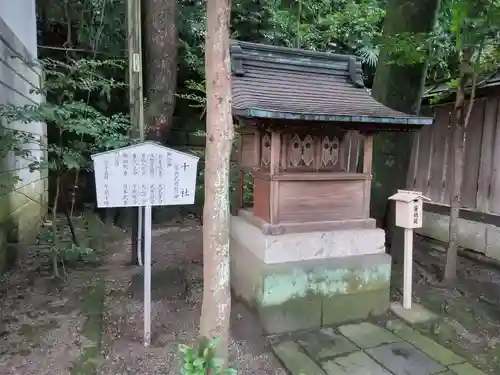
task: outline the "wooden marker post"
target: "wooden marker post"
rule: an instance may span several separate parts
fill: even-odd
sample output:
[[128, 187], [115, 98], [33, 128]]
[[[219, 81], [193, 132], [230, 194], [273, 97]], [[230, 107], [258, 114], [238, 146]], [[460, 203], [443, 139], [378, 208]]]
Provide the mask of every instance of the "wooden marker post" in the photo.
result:
[[422, 227], [423, 205], [423, 200], [431, 201], [428, 197], [423, 196], [421, 192], [398, 190], [399, 191], [388, 199], [394, 200], [396, 205], [396, 226], [404, 228], [404, 268], [403, 291], [403, 309], [411, 309], [412, 305], [412, 286], [413, 264], [413, 229]]

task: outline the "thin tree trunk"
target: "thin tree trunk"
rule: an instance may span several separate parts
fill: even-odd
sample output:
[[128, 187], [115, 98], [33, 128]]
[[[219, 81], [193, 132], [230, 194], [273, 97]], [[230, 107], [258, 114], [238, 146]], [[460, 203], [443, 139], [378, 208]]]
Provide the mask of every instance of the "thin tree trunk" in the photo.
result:
[[176, 0], [144, 0], [144, 26], [145, 30], [144, 37], [145, 69], [144, 73], [147, 103], [147, 107], [145, 119], [149, 127], [147, 136], [151, 139], [163, 140], [168, 134], [172, 126], [172, 120], [175, 107], [175, 97], [177, 77], [178, 32], [176, 23], [177, 17], [177, 5]]
[[52, 209], [52, 230], [53, 240], [52, 257], [53, 271], [54, 277], [60, 278], [58, 264], [59, 253], [58, 255], [59, 249], [59, 240], [57, 230], [57, 211], [58, 203], [60, 192], [60, 178], [59, 171], [56, 171], [57, 175], [56, 176], [56, 189]]
[[[464, 137], [474, 102], [475, 84], [475, 79], [474, 68], [472, 65], [472, 59], [474, 51], [473, 46], [463, 50], [459, 86], [457, 90], [454, 108], [454, 115], [452, 125], [453, 148], [452, 159], [452, 187], [450, 199], [449, 241], [447, 251], [445, 268], [443, 277], [444, 281], [452, 281], [456, 279], [457, 275], [458, 247], [459, 214], [461, 205], [461, 187], [463, 178], [464, 152], [465, 141]], [[468, 108], [465, 110], [465, 94], [466, 86], [472, 76], [474, 82]]]
[[59, 191], [59, 195], [61, 195], [62, 199], [62, 206], [67, 222], [72, 238], [74, 245], [78, 247], [79, 246], [79, 242], [76, 233], [73, 222], [72, 221], [72, 216], [71, 216], [67, 206], [67, 202], [66, 197], [64, 193], [64, 188], [62, 185]]
[[229, 209], [230, 157], [234, 132], [231, 111], [231, 79], [229, 45], [230, 0], [207, 0], [207, 32], [205, 48], [205, 65], [207, 108], [205, 178], [205, 200], [203, 218], [204, 285], [200, 335], [205, 338], [219, 337], [221, 343], [217, 349], [217, 355], [223, 358], [227, 358], [230, 313], [231, 305], [229, 249], [229, 230], [230, 218]]

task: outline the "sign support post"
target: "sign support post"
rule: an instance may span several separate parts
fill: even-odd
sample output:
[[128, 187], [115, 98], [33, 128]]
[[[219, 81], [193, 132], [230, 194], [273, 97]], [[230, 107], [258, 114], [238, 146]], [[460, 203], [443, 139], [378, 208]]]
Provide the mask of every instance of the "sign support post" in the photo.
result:
[[145, 221], [144, 226], [145, 230], [144, 237], [144, 275], [144, 346], [147, 347], [150, 345], [151, 337], [151, 229], [152, 225], [151, 206], [147, 204], [144, 211], [144, 217]]
[[[138, 209], [138, 213], [137, 220], [138, 218], [137, 227], [137, 262], [139, 266], [143, 266], [143, 253], [142, 255], [143, 247], [144, 226], [143, 223], [143, 208], [138, 206], [137, 211]], [[134, 246], [134, 244], [131, 245]]]
[[403, 292], [403, 305], [404, 309], [411, 309], [412, 305], [412, 286], [413, 264], [413, 229], [404, 228], [404, 269]]

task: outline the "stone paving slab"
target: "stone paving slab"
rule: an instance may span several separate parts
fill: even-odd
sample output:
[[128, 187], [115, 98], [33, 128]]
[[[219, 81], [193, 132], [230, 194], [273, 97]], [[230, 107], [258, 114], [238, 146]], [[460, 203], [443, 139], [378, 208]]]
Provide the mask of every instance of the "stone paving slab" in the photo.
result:
[[380, 346], [375, 348], [367, 349], [366, 352], [378, 362], [391, 371], [394, 375], [433, 375], [446, 370], [446, 368], [434, 360], [429, 357], [424, 353], [408, 343], [404, 342], [399, 342]]
[[346, 356], [342, 356], [322, 363], [322, 366], [328, 375], [393, 375], [377, 363], [365, 353], [358, 351], [359, 352], [352, 353]]
[[454, 374], [459, 375], [485, 375], [484, 373], [471, 365], [467, 363], [462, 364], [454, 365], [448, 367], [453, 371]]
[[364, 349], [382, 345], [385, 344], [397, 342], [402, 340], [401, 338], [383, 328], [370, 323], [365, 322], [360, 324], [354, 324], [344, 325], [339, 328], [340, 333], [352, 341], [361, 348]]
[[325, 375], [325, 372], [311, 359], [302, 351], [297, 343], [290, 341], [271, 346], [275, 353], [292, 375]]
[[345, 337], [335, 333], [332, 328], [324, 328], [317, 331], [312, 331], [300, 336], [298, 342], [311, 357], [318, 360], [347, 353], [351, 353], [359, 350], [356, 346]]
[[339, 334], [333, 328], [325, 328], [283, 338], [283, 342], [272, 345], [274, 351], [292, 375], [486, 375], [481, 371], [464, 361], [465, 360], [412, 328], [400, 320], [392, 320], [387, 323], [387, 329], [370, 323], [344, 325], [338, 328]]
[[449, 350], [438, 344], [433, 340], [421, 334], [407, 325], [400, 321], [394, 320], [388, 322], [386, 326], [390, 330], [403, 339], [421, 350], [429, 356], [443, 365], [447, 366], [455, 364], [464, 363], [465, 360]]

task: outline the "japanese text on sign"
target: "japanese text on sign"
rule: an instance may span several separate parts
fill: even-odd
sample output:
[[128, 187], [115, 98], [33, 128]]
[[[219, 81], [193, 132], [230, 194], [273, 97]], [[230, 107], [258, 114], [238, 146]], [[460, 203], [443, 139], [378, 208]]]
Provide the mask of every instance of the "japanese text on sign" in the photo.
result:
[[194, 200], [198, 158], [149, 142], [105, 153], [93, 155], [97, 197], [99, 207], [128, 207], [182, 204], [192, 204]]

